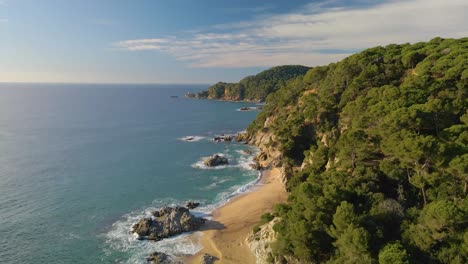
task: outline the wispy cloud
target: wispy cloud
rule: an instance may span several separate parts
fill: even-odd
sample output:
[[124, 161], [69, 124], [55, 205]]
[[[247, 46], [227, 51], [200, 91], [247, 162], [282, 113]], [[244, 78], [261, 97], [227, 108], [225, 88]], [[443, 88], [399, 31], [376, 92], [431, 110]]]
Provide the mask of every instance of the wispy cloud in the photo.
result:
[[9, 22], [9, 20], [5, 18], [0, 18], [0, 23], [5, 23]]
[[350, 54], [349, 50], [358, 50], [373, 46], [394, 43], [414, 42], [428, 40], [436, 36], [449, 37], [468, 37], [468, 2], [464, 0], [409, 0], [405, 1], [390, 0], [379, 5], [350, 7], [340, 6], [333, 1], [317, 4], [306, 5], [301, 11], [285, 14], [265, 16], [252, 20], [214, 26], [204, 32], [196, 32], [186, 35], [144, 39], [126, 40], [114, 43], [116, 47], [132, 51], [154, 50], [170, 54], [178, 60], [186, 62], [193, 67], [232, 67], [271, 66], [281, 64], [321, 65], [338, 60]]

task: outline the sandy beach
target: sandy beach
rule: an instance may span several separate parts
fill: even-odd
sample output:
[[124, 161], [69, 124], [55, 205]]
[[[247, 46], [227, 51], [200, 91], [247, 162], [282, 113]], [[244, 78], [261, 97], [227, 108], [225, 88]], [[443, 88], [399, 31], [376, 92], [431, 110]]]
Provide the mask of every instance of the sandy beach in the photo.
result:
[[198, 240], [203, 245], [203, 249], [197, 254], [186, 261], [190, 263], [200, 263], [200, 259], [203, 254], [207, 253], [220, 259], [215, 263], [242, 263], [244, 264], [255, 263], [255, 258], [245, 242], [247, 236], [252, 230], [254, 225], [258, 223], [261, 215], [272, 210], [274, 205], [280, 202], [284, 202], [287, 198], [287, 194], [279, 178], [280, 173], [279, 169], [273, 169], [262, 172], [262, 177], [258, 184], [250, 191], [234, 198], [225, 205], [219, 208], [213, 212], [213, 219], [206, 224], [204, 230], [194, 234], [194, 240]]

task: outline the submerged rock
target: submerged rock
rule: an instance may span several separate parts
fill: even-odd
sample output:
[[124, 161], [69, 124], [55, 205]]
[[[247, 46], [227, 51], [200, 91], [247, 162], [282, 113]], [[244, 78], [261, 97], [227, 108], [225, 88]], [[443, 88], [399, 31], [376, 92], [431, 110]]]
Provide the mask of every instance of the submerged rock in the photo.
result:
[[228, 159], [225, 157], [221, 156], [217, 154], [214, 155], [205, 159], [203, 162], [204, 165], [210, 167], [218, 166], [223, 165], [229, 164]]
[[190, 201], [186, 203], [186, 207], [191, 210], [192, 209], [198, 208], [197, 207], [201, 204], [197, 202], [195, 202]]
[[204, 224], [206, 220], [202, 218], [196, 217], [190, 213], [188, 209], [184, 207], [165, 207], [160, 210], [154, 212], [152, 218], [145, 218], [141, 220], [132, 227], [132, 231], [138, 235], [140, 239], [145, 239], [158, 241], [159, 240], [182, 233], [197, 230]]

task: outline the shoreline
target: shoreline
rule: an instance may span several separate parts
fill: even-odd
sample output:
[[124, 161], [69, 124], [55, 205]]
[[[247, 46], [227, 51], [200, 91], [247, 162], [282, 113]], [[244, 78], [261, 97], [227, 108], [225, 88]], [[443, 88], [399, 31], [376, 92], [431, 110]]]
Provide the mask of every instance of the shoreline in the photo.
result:
[[250, 250], [246, 242], [247, 237], [255, 225], [260, 222], [260, 216], [265, 213], [271, 212], [275, 204], [286, 201], [287, 195], [283, 184], [280, 180], [280, 172], [278, 168], [262, 171], [260, 180], [249, 191], [234, 197], [228, 202], [215, 210], [211, 213], [212, 219], [208, 221], [202, 229], [191, 235], [192, 241], [199, 243], [204, 247], [194, 255], [186, 258], [184, 262], [191, 263], [200, 263], [201, 258], [205, 253], [214, 256], [219, 260], [215, 263], [242, 263], [247, 264], [256, 262], [256, 258]]

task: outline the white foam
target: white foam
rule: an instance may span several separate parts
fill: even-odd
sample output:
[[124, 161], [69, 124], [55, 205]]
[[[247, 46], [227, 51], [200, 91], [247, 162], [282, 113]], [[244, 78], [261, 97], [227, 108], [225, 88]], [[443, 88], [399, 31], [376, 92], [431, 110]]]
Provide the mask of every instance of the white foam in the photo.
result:
[[260, 111], [262, 110], [256, 107], [247, 107], [247, 109], [239, 108], [235, 110], [238, 111], [243, 112], [256, 111]]
[[[215, 166], [207, 166], [204, 164], [204, 160], [210, 157], [210, 156], [206, 157], [202, 157], [200, 160], [195, 163], [191, 165], [191, 167], [200, 169], [215, 170], [225, 169], [231, 167], [236, 167], [236, 166], [231, 164]], [[232, 159], [233, 157], [230, 155], [229, 155], [222, 153], [217, 153], [213, 155], [216, 155], [228, 158], [228, 160]]]
[[183, 141], [188, 142], [196, 142], [201, 140], [205, 138], [206, 137], [200, 136], [187, 136], [177, 139]]
[[223, 157], [227, 157], [230, 163], [230, 164], [225, 165], [213, 166], [207, 166], [204, 164], [204, 160], [208, 158], [210, 157], [203, 157], [198, 161], [195, 163], [191, 165], [191, 167], [199, 169], [212, 170], [220, 170], [228, 168], [239, 168], [243, 170], [253, 170], [252, 165], [254, 165], [255, 164], [254, 159], [256, 153], [254, 150], [251, 155], [245, 153], [241, 150], [236, 150], [237, 153], [241, 154], [241, 155], [236, 161], [232, 155], [230, 155], [221, 153], [217, 153], [215, 154]]
[[[113, 251], [117, 251], [130, 253], [131, 257], [126, 263], [143, 263], [146, 258], [152, 253], [156, 251], [176, 256], [185, 255], [191, 255], [195, 254], [202, 249], [201, 245], [187, 238], [192, 233], [186, 233], [156, 242], [144, 240], [138, 240], [138, 236], [130, 231], [133, 225], [143, 218], [151, 216], [154, 211], [158, 209], [157, 207], [150, 207], [141, 211], [135, 211], [123, 216], [122, 219], [114, 223], [110, 231], [105, 234], [106, 243], [111, 248], [105, 251], [108, 256]], [[173, 206], [176, 204], [167, 203], [164, 205]]]

